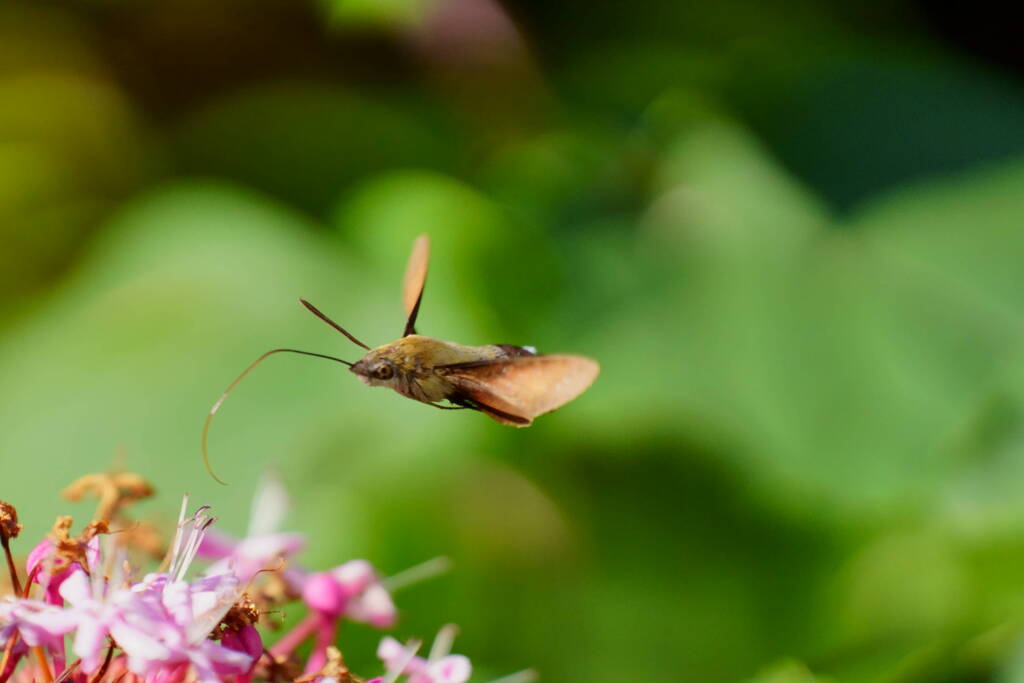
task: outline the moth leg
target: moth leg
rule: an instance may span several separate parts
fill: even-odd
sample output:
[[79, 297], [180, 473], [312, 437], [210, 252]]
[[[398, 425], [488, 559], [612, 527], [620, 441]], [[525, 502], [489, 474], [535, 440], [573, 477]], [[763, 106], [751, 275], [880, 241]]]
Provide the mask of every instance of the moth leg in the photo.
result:
[[474, 399], [466, 397], [448, 398], [451, 402], [467, 408], [483, 412], [493, 419], [504, 424], [516, 426], [528, 426], [532, 424], [532, 420], [505, 412]]

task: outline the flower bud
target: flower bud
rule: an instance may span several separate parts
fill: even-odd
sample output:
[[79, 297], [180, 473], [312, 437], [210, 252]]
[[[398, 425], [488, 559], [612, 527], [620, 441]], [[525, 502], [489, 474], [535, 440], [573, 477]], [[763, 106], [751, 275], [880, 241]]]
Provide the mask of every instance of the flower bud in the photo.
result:
[[18, 521], [17, 511], [13, 505], [4, 501], [0, 501], [0, 534], [5, 542], [10, 539], [17, 537], [23, 527]]

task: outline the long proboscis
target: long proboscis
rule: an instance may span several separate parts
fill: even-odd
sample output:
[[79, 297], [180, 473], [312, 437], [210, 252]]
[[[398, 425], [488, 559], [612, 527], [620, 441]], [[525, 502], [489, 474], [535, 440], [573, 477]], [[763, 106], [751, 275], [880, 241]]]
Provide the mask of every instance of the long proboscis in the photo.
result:
[[280, 353], [292, 353], [331, 360], [352, 367], [353, 363], [333, 356], [288, 348], [279, 348], [265, 352], [254, 361], [237, 377], [231, 383], [210, 410], [204, 422], [201, 441], [202, 454], [205, 467], [212, 478], [222, 485], [228, 485], [214, 473], [210, 463], [207, 444], [209, 431], [212, 420], [228, 396], [234, 389], [246, 376], [269, 356]]

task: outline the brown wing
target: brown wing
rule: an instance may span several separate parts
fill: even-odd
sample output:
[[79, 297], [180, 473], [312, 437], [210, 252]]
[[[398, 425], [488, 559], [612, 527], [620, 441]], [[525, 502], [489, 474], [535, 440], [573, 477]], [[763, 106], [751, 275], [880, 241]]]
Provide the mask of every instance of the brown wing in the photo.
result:
[[570, 355], [526, 355], [472, 367], [453, 367], [445, 374], [457, 391], [477, 404], [491, 417], [501, 423], [527, 427], [535, 417], [554, 410], [574, 399], [590, 386], [599, 373], [599, 363], [586, 357]]
[[407, 336], [415, 333], [415, 324], [421, 301], [429, 264], [430, 244], [428, 236], [425, 234], [418, 237], [414, 243], [405, 274], [403, 284], [403, 305], [407, 319], [403, 336]]

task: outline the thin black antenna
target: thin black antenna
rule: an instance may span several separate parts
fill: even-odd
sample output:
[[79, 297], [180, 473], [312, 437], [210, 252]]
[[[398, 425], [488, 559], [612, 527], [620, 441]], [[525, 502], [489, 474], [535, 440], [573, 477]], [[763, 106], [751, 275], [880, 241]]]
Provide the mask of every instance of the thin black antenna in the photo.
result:
[[274, 354], [285, 352], [332, 360], [352, 367], [353, 363], [328, 355], [286, 348], [278, 348], [264, 353], [252, 363], [232, 382], [213, 406], [206, 417], [203, 428], [201, 442], [202, 454], [205, 466], [212, 478], [222, 485], [228, 485], [213, 472], [208, 455], [207, 440], [212, 419], [228, 396], [243, 378], [268, 357]]
[[371, 350], [368, 346], [359, 340], [341, 326], [332, 320], [309, 302], [300, 298], [301, 303], [316, 316], [346, 336], [350, 341], [367, 350]]

